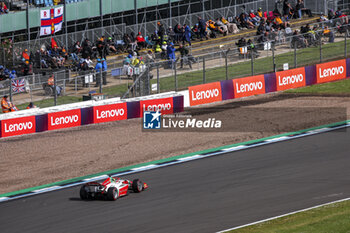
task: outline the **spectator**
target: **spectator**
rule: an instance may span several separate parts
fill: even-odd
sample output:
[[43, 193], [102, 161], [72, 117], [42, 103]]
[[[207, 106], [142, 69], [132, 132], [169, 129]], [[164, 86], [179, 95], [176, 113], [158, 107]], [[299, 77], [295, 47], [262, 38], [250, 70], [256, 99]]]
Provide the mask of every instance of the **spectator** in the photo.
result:
[[175, 33], [172, 27], [173, 26], [169, 26], [167, 30], [167, 35], [168, 35], [170, 40], [173, 42], [175, 42]]
[[145, 39], [142, 35], [141, 32], [139, 32], [136, 38], [137, 44], [141, 49], [146, 48], [146, 43]]
[[329, 26], [325, 26], [325, 28], [323, 32], [324, 36], [328, 37], [329, 38], [329, 42], [332, 43], [334, 42], [334, 34], [332, 30], [327, 27]]
[[16, 111], [18, 110], [15, 105], [10, 102], [10, 100], [9, 100], [7, 95], [6, 95], [2, 98], [1, 102], [2, 112], [5, 113]]
[[12, 80], [17, 78], [16, 71], [14, 70], [12, 70], [10, 76], [8, 77]]
[[27, 109], [37, 108], [38, 107], [34, 105], [33, 102], [30, 102], [26, 108]]
[[192, 61], [194, 64], [195, 60], [194, 57], [190, 55], [189, 49], [184, 46], [185, 45], [180, 44], [179, 47], [180, 48], [176, 50], [179, 51], [181, 56], [180, 61], [181, 66], [180, 67], [182, 70], [184, 63], [189, 65], [190, 69], [192, 69]]
[[157, 23], [158, 27], [158, 36], [160, 37], [160, 41], [163, 42], [163, 39], [165, 38], [163, 38], [165, 34], [165, 29], [163, 24], [160, 23], [162, 22], [159, 22]]
[[202, 42], [204, 36], [208, 41], [208, 39], [206, 32], [207, 26], [207, 25], [205, 21], [206, 20], [204, 20], [200, 17], [198, 17], [198, 24], [200, 35], [200, 39]]
[[296, 7], [295, 11], [296, 10], [298, 14], [298, 18], [302, 18], [303, 13], [306, 13], [309, 17], [313, 17], [312, 13], [310, 9], [305, 8], [304, 1], [305, 0], [297, 0], [297, 3], [295, 9]]
[[188, 25], [184, 24], [184, 31], [183, 42], [185, 45], [185, 42], [188, 42], [191, 47], [191, 38], [192, 36], [190, 27]]
[[5, 14], [9, 13], [9, 10], [4, 2], [0, 2], [0, 14]]
[[56, 84], [56, 87], [55, 85], [55, 81], [54, 74], [52, 74], [49, 78], [47, 82], [47, 83], [52, 89], [53, 90], [55, 91], [56, 89], [56, 94], [59, 96], [61, 93], [62, 88]]
[[174, 45], [175, 44], [171, 43], [167, 46], [167, 57], [169, 61], [169, 65], [171, 69], [174, 69], [175, 61], [176, 63], [176, 58], [175, 54], [176, 48], [175, 50]]
[[176, 24], [174, 29], [175, 37], [175, 41], [173, 42], [178, 43], [179, 43], [183, 36], [183, 29], [181, 25], [180, 24]]
[[155, 56], [150, 49], [147, 53], [146, 58], [146, 63], [149, 64], [155, 62]]
[[330, 19], [326, 18], [328, 17], [323, 14], [325, 13], [321, 13], [319, 20], [321, 22], [327, 21]]
[[283, 14], [286, 19], [292, 18], [291, 17], [293, 14], [294, 10], [290, 3], [289, 4], [288, 0], [283, 0]]

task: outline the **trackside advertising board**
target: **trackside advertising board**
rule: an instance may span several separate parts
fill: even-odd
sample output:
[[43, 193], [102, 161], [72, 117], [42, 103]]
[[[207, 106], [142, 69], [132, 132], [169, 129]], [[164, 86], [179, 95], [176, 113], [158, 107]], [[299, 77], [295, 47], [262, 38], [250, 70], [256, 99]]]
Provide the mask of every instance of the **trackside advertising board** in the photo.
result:
[[276, 85], [277, 91], [281, 91], [294, 88], [302, 87], [306, 86], [305, 68], [303, 67], [304, 68], [299, 68], [278, 72], [276, 72]]
[[265, 93], [265, 82], [264, 75], [258, 75], [256, 76], [247, 77], [245, 78], [233, 79], [234, 91], [234, 97], [237, 98], [245, 97], [254, 95], [263, 94]]
[[168, 97], [170, 98], [154, 99], [140, 101], [140, 116], [143, 116], [143, 112], [146, 111], [159, 111], [163, 114], [170, 114], [174, 113], [174, 110], [173, 97]]
[[3, 120], [1, 122], [1, 137], [6, 137], [22, 135], [26, 134], [35, 133], [36, 131], [36, 125], [35, 116], [30, 116], [28, 117], [24, 117], [11, 119]]
[[200, 85], [189, 87], [189, 93], [190, 105], [192, 106], [204, 104], [211, 103], [219, 101], [222, 101], [222, 93], [221, 86], [220, 82], [213, 82], [215, 83], [211, 83]]
[[79, 109], [75, 109], [73, 110], [64, 111], [60, 112], [48, 113], [48, 130], [53, 130], [67, 128], [79, 126], [81, 125], [81, 110]]
[[127, 103], [119, 103], [115, 104], [98, 106], [93, 107], [93, 115], [94, 115], [93, 119], [93, 123], [100, 123], [113, 121], [126, 120], [127, 118]]
[[342, 79], [346, 78], [346, 61], [345, 59], [343, 60], [335, 61], [326, 63], [318, 64], [316, 66], [317, 79], [317, 83], [324, 83], [328, 82]]

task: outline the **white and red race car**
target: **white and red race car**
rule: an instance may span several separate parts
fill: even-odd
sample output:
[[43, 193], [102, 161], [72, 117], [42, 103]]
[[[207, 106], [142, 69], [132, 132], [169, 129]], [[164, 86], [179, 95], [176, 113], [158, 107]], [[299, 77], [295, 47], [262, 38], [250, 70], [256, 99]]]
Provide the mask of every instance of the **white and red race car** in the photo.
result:
[[101, 198], [114, 201], [123, 196], [127, 196], [130, 190], [136, 193], [142, 192], [144, 190], [148, 188], [147, 184], [142, 182], [138, 179], [134, 179], [133, 181], [117, 178], [109, 177], [102, 183], [94, 182], [90, 182], [83, 185], [80, 190], [80, 196], [82, 200]]

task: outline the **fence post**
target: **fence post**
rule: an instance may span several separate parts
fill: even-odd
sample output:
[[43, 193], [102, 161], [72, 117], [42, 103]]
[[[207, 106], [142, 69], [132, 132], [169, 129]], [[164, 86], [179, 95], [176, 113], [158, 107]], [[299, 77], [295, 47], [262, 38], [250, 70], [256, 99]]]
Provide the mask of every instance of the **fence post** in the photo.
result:
[[254, 73], [254, 52], [255, 51], [251, 50], [251, 74], [253, 77]]
[[207, 83], [206, 82], [206, 72], [205, 67], [206, 69], [205, 62], [205, 57], [203, 57], [203, 84]]
[[225, 68], [226, 70], [225, 69], [226, 73], [226, 80], [228, 80], [228, 54], [229, 50], [225, 52]]
[[321, 35], [319, 41], [320, 39], [319, 43], [320, 41], [320, 63], [322, 63], [322, 37]]
[[57, 78], [56, 77], [57, 73], [55, 73], [53, 74], [54, 78], [54, 106], [57, 106]]
[[176, 60], [173, 64], [174, 64], [175, 79], [175, 91], [178, 91], [178, 87], [177, 72], [177, 66], [176, 62], [177, 64]]
[[159, 78], [160, 80], [159, 73], [159, 62], [157, 65], [157, 93], [160, 93], [160, 81]]
[[347, 57], [347, 37], [348, 29], [346, 29], [344, 41], [345, 41], [345, 50], [344, 53], [346, 59]]
[[102, 93], [102, 70], [100, 70], [100, 71], [99, 75], [100, 73], [99, 78], [100, 79], [99, 86], [99, 93]]
[[294, 68], [297, 68], [297, 52], [296, 45], [294, 45]]
[[13, 80], [9, 79], [9, 92], [10, 98], [10, 102], [12, 102], [12, 81]]
[[273, 64], [273, 72], [276, 72], [276, 68], [275, 57], [275, 47], [273, 43], [271, 50], [272, 49]]

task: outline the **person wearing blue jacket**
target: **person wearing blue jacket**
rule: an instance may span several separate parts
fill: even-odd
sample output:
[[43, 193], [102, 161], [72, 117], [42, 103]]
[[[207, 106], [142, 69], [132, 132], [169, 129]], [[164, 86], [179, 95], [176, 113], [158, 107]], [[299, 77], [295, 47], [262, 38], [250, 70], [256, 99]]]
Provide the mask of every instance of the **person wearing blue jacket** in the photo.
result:
[[106, 85], [107, 83], [106, 79], [107, 77], [107, 63], [106, 59], [102, 58], [103, 75], [103, 85]]
[[186, 40], [187, 41], [191, 47], [191, 39], [192, 35], [191, 33], [191, 29], [188, 25], [184, 24], [184, 30], [185, 28], [184, 33], [183, 41], [184, 45]]
[[167, 56], [169, 61], [169, 65], [172, 70], [174, 68], [174, 64], [176, 60], [175, 51], [177, 50], [174, 48], [174, 44], [171, 42], [167, 47]]
[[100, 84], [100, 74], [103, 70], [103, 66], [101, 62], [101, 59], [97, 59], [97, 63], [95, 67], [96, 75], [96, 82], [95, 87], [98, 87]]

